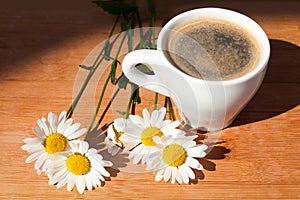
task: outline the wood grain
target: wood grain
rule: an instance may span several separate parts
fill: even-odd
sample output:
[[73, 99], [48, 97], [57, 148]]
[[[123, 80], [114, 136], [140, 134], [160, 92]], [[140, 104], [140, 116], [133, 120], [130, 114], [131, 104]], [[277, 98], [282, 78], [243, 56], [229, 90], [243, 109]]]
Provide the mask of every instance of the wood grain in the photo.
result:
[[[113, 22], [113, 17], [103, 12], [89, 1], [56, 0], [44, 2], [33, 0], [12, 0], [0, 2], [0, 149], [2, 153], [0, 159], [1, 166], [0, 181], [0, 199], [159, 199], [300, 199], [300, 71], [300, 18], [299, 11], [300, 5], [298, 1], [260, 1], [242, 2], [233, 0], [206, 2], [187, 0], [183, 2], [178, 0], [157, 2], [158, 21], [156, 26], [159, 26], [175, 15], [186, 10], [198, 7], [211, 6], [230, 8], [246, 14], [258, 22], [264, 29], [270, 39], [272, 51], [268, 72], [258, 93], [241, 113], [231, 126], [222, 131], [217, 144], [206, 158], [200, 160], [205, 169], [197, 174], [197, 178], [188, 185], [180, 185], [154, 181], [154, 174], [145, 171], [143, 166], [132, 166], [124, 153], [115, 158], [117, 164], [111, 171], [112, 177], [100, 187], [92, 191], [85, 191], [84, 195], [79, 195], [76, 190], [69, 192], [64, 188], [57, 190], [55, 186], [49, 186], [46, 175], [37, 175], [32, 164], [25, 164], [27, 153], [20, 149], [24, 138], [33, 137], [32, 128], [36, 124], [36, 120], [51, 111], [57, 113], [68, 108], [71, 102], [74, 83], [78, 70], [78, 66], [98, 43], [104, 40]], [[138, 109], [150, 104], [154, 98], [152, 92], [142, 91], [143, 103]], [[83, 124], [88, 125], [89, 112], [83, 110], [74, 117], [78, 120], [85, 118]], [[110, 109], [103, 123], [111, 122], [114, 116]], [[104, 98], [104, 105], [109, 102], [110, 94]], [[98, 131], [91, 136], [91, 140], [103, 137], [97, 137]], [[146, 24], [150, 21], [146, 14], [143, 18]], [[102, 146], [94, 141], [93, 146], [97, 148]], [[142, 9], [146, 11], [146, 6], [141, 3]], [[104, 82], [101, 78], [98, 88]], [[103, 152], [105, 157], [109, 156], [107, 152]], [[108, 91], [112, 92], [114, 88], [110, 87]], [[97, 100], [99, 90], [95, 95]], [[159, 99], [163, 103], [163, 96]], [[119, 102], [123, 101], [121, 96]]]

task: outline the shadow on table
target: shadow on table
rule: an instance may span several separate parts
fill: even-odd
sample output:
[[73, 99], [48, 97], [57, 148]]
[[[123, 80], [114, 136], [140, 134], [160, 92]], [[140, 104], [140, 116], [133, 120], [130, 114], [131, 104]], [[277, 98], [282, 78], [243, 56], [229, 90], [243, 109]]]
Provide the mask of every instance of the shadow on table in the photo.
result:
[[[221, 146], [219, 145], [226, 142], [223, 141], [221, 142], [219, 142], [211, 144], [206, 144], [210, 147], [207, 150], [207, 155], [203, 158], [198, 159], [198, 160], [203, 167], [204, 170], [211, 171], [216, 171], [216, 164], [212, 161], [215, 160], [220, 160], [225, 158], [227, 154], [231, 152], [231, 150], [223, 146]], [[203, 180], [205, 177], [203, 170], [199, 171], [200, 170], [193, 170], [195, 174], [195, 179], [191, 180], [190, 179], [190, 184], [197, 184], [199, 180]]]
[[[88, 138], [88, 142], [90, 146], [90, 148], [94, 148], [98, 150], [101, 155], [102, 155], [104, 160], [112, 161], [113, 165], [114, 166], [105, 169], [110, 173], [110, 177], [104, 177], [106, 181], [110, 181], [112, 177], [116, 177], [119, 172], [120, 172], [120, 168], [122, 168], [126, 167], [128, 162], [129, 162], [128, 155], [128, 154], [123, 152], [119, 152], [117, 155], [113, 156], [109, 153], [108, 152], [104, 140], [106, 136], [106, 132], [108, 125], [106, 124], [101, 127], [97, 126], [91, 131]], [[105, 183], [105, 182], [102, 181], [101, 183], [103, 187]]]
[[[105, 130], [106, 132], [108, 125], [106, 124], [101, 127], [97, 126], [91, 131], [88, 138], [88, 142], [90, 146], [90, 148], [94, 148], [98, 150], [102, 155], [104, 160], [108, 160], [112, 162], [113, 166], [109, 168], [105, 168], [110, 172], [111, 177], [104, 177], [106, 181], [110, 181], [112, 177], [116, 177], [121, 170], [120, 169], [126, 167], [130, 161], [128, 158], [128, 153], [124, 153], [121, 149], [117, 155], [113, 156], [107, 151], [104, 140], [106, 136]], [[221, 145], [226, 141], [221, 141], [219, 142], [205, 143], [208, 147], [207, 151], [206, 149], [207, 155], [203, 158], [198, 159], [204, 170], [211, 171], [216, 171], [216, 165], [212, 160], [217, 160], [224, 159], [231, 150]], [[202, 144], [206, 137], [208, 133], [202, 132], [197, 131], [193, 129], [186, 129], [186, 127], [182, 127], [184, 128], [188, 135], [197, 133], [198, 137], [194, 140], [199, 144]], [[195, 179], [190, 180], [190, 184], [197, 184], [199, 180], [206, 178], [203, 172], [198, 170], [194, 170], [195, 175]], [[101, 182], [102, 186], [104, 186], [106, 182]]]
[[267, 119], [281, 114], [299, 105], [300, 101], [300, 48], [293, 44], [283, 41], [270, 39], [271, 49], [271, 55], [267, 72], [261, 87], [253, 98], [245, 108], [237, 117], [230, 127], [237, 126]]

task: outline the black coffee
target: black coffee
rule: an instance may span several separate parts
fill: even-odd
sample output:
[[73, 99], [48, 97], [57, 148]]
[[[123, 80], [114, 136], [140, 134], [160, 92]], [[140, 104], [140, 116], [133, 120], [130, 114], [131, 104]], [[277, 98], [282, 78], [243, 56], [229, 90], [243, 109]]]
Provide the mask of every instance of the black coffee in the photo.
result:
[[226, 80], [239, 77], [252, 70], [258, 61], [259, 57], [258, 45], [252, 35], [242, 28], [228, 22], [217, 19], [199, 19], [187, 23], [175, 29], [176, 32], [173, 32], [170, 37], [168, 49], [168, 56], [171, 62], [182, 71], [194, 77], [209, 80]]

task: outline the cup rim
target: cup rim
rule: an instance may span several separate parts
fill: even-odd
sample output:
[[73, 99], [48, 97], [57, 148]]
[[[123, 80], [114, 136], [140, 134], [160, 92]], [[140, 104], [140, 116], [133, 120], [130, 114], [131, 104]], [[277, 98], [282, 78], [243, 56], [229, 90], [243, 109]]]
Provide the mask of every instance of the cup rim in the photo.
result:
[[[266, 68], [269, 60], [270, 54], [270, 45], [269, 40], [266, 34], [262, 28], [254, 20], [247, 16], [241, 13], [231, 10], [222, 8], [214, 7], [206, 7], [204, 8], [199, 8], [187, 11], [179, 14], [174, 17], [166, 23], [159, 34], [157, 44], [157, 49], [162, 52], [161, 55], [164, 61], [168, 63], [169, 65], [173, 66], [174, 70], [181, 74], [186, 78], [192, 81], [204, 81], [211, 84], [220, 84], [221, 81], [225, 85], [229, 85], [241, 83], [246, 81], [254, 77]], [[189, 75], [181, 71], [175, 67], [169, 61], [164, 54], [162, 50], [164, 50], [163, 45], [163, 40], [167, 40], [166, 37], [166, 33], [173, 29], [172, 27], [179, 19], [186, 18], [184, 21], [189, 21], [191, 16], [195, 17], [193, 18], [204, 16], [206, 17], [219, 18], [223, 20], [238, 24], [235, 20], [235, 22], [226, 18], [226, 19], [220, 18], [225, 15], [233, 18], [232, 15], [236, 19], [240, 19], [249, 23], [256, 29], [252, 30], [240, 24], [243, 28], [247, 29], [250, 33], [254, 33], [261, 38], [255, 37], [256, 40], [260, 40], [259, 45], [261, 45], [261, 56], [256, 67], [249, 72], [241, 76], [232, 79], [224, 80], [208, 80], [196, 78]], [[215, 16], [210, 16], [213, 14]]]

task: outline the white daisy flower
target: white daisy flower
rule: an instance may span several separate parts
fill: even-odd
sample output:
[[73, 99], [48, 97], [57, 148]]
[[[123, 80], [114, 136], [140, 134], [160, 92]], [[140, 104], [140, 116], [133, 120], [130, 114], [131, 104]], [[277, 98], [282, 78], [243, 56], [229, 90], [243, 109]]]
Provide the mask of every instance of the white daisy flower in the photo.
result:
[[79, 193], [82, 195], [86, 187], [89, 191], [101, 185], [101, 181], [105, 181], [104, 177], [110, 177], [110, 173], [103, 167], [111, 167], [113, 164], [109, 161], [103, 160], [103, 157], [98, 153], [96, 149], [92, 148], [89, 149], [89, 145], [88, 142], [79, 140], [74, 140], [69, 142], [71, 148], [69, 152], [62, 153], [56, 154], [51, 157], [51, 161], [48, 168], [47, 173], [52, 175], [49, 178], [49, 184], [53, 185], [57, 183], [57, 188], [60, 188], [67, 184], [67, 190], [71, 192], [75, 184]]
[[156, 173], [155, 180], [159, 182], [162, 178], [166, 182], [170, 180], [173, 185], [176, 181], [180, 184], [184, 183], [189, 184], [189, 179], [195, 179], [195, 174], [191, 168], [202, 171], [203, 167], [196, 158], [202, 158], [206, 156], [205, 150], [209, 147], [205, 144], [197, 145], [194, 140], [198, 136], [187, 136], [165, 137], [165, 136], [161, 138], [159, 137], [153, 137], [153, 139], [156, 144], [157, 151], [150, 155], [147, 164], [147, 170], [152, 170]]
[[109, 126], [107, 132], [107, 137], [105, 138], [105, 142], [108, 148], [108, 152], [113, 156], [117, 154], [119, 150], [123, 147], [123, 143], [120, 139], [121, 135], [123, 134], [129, 120], [122, 118], [118, 118], [114, 120], [114, 123]]
[[31, 154], [26, 160], [26, 163], [30, 163], [36, 160], [34, 167], [37, 171], [38, 175], [46, 171], [48, 166], [49, 158], [53, 154], [58, 152], [62, 152], [68, 150], [69, 146], [68, 144], [69, 140], [72, 140], [81, 136], [86, 130], [85, 128], [78, 130], [80, 126], [80, 123], [75, 123], [72, 125], [73, 120], [71, 118], [66, 120], [66, 111], [62, 111], [59, 116], [58, 121], [56, 115], [49, 111], [48, 118], [48, 122], [44, 117], [36, 121], [39, 127], [34, 127], [33, 130], [34, 134], [38, 137], [34, 138], [28, 138], [24, 139], [24, 144], [21, 148]]
[[171, 120], [164, 120], [166, 113], [166, 108], [163, 107], [159, 110], [154, 110], [151, 115], [151, 117], [147, 109], [143, 109], [143, 119], [139, 116], [135, 115], [130, 115], [129, 118], [131, 121], [132, 125], [127, 127], [124, 133], [120, 138], [123, 142], [125, 151], [133, 149], [129, 154], [129, 158], [133, 158], [133, 163], [137, 164], [140, 160], [143, 165], [146, 162], [149, 155], [152, 151], [152, 147], [156, 145], [152, 138], [155, 136], [161, 137], [164, 135], [184, 135], [184, 132], [175, 128], [179, 126], [180, 122], [176, 121], [172, 122]]

